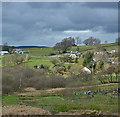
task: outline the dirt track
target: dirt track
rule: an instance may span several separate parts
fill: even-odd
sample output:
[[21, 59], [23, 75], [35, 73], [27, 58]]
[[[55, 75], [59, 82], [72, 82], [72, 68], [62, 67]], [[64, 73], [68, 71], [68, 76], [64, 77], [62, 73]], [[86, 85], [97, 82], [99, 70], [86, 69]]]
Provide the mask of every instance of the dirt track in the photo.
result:
[[26, 95], [40, 95], [42, 93], [47, 92], [52, 93], [53, 92], [60, 91], [68, 89], [77, 89], [75, 90], [79, 89], [83, 89], [95, 87], [108, 86], [114, 85], [118, 85], [120, 83], [111, 83], [107, 84], [96, 85], [90, 86], [85, 86], [73, 88], [55, 88], [44, 90], [37, 90], [33, 88], [30, 87], [25, 89], [26, 92], [17, 94], [19, 95], [23, 95], [21, 94]]
[[80, 88], [83, 89], [87, 88], [91, 87], [89, 88], [94, 87], [106, 86], [117, 85], [120, 83], [108, 83], [110, 84], [105, 84], [97, 85], [89, 86], [85, 86], [73, 88], [56, 88], [45, 90], [46, 91], [58, 91], [66, 89], [76, 89]]
[[3, 106], [2, 109], [2, 115], [50, 115], [52, 114], [48, 111], [44, 110], [40, 108], [28, 106], [22, 105], [16, 105], [14, 106]]

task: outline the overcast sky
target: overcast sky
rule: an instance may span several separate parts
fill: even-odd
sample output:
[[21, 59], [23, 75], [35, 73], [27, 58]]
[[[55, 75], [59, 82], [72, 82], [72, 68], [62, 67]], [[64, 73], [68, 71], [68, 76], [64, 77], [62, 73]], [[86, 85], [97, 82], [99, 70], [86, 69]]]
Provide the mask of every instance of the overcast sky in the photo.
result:
[[90, 2], [92, 3], [84, 2], [76, 2], [78, 3], [72, 2], [68, 3], [64, 2], [65, 3], [57, 2], [15, 2], [17, 3], [13, 2], [6, 3], [8, 2], [3, 2], [2, 5], [2, 32], [3, 30], [2, 37], [3, 43], [7, 42], [10, 45], [27, 45], [32, 46], [34, 45], [39, 46], [43, 45], [48, 46], [53, 46], [56, 44], [55, 43], [59, 42], [66, 37], [70, 37], [70, 36], [74, 37], [79, 36], [82, 40], [82, 41], [86, 39], [91, 36], [101, 39], [102, 43], [105, 41], [111, 42], [115, 42], [115, 40], [118, 36], [118, 10], [117, 3], [103, 2]]

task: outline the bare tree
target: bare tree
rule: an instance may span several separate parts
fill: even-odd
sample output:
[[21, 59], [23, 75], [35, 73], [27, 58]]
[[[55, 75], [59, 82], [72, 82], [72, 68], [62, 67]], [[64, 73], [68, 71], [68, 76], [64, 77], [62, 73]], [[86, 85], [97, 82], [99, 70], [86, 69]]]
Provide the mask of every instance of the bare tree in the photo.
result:
[[109, 43], [107, 42], [109, 41], [105, 41], [105, 44]]
[[60, 51], [61, 49], [64, 53], [65, 52], [73, 46], [75, 45], [75, 39], [71, 37], [67, 38], [64, 38], [61, 42], [57, 43], [56, 44], [54, 47], [56, 49]]
[[76, 37], [76, 41], [77, 41], [76, 45], [79, 46], [77, 45], [81, 44], [82, 41], [81, 41], [80, 37]]
[[93, 37], [90, 37], [82, 42], [86, 45], [94, 45], [102, 43], [101, 42], [101, 40]]

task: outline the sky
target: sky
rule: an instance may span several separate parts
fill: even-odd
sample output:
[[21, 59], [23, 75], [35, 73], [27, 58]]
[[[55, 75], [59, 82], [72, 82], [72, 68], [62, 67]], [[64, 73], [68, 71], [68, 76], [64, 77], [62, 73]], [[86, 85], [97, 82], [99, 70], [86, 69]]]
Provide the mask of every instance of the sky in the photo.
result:
[[55, 45], [56, 43], [61, 41], [63, 39], [69, 37], [73, 37], [75, 38], [79, 36], [82, 41], [89, 38], [91, 36], [98, 38], [104, 43], [106, 40], [110, 43], [115, 41], [115, 40], [118, 36], [118, 4], [115, 2], [3, 2], [2, 5], [2, 43], [8, 42], [8, 45], [20, 46], [47, 46], [51, 47]]

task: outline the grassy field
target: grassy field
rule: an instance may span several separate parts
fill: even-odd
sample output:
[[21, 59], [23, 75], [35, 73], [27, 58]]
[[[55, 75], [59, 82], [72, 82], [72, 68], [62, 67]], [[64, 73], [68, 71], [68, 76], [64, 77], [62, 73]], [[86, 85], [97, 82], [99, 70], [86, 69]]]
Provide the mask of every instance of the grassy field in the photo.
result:
[[[30, 55], [35, 56], [48, 56], [52, 53], [53, 53], [57, 54], [57, 50], [55, 50], [52, 48], [35, 48], [33, 49], [24, 49], [24, 50], [29, 52]], [[79, 46], [79, 50], [80, 52], [84, 52], [90, 50], [96, 51], [95, 50], [95, 45], [86, 45], [84, 46]], [[103, 44], [101, 45], [107, 49], [107, 51], [112, 51], [110, 50], [114, 49], [118, 50], [118, 45], [114, 43], [112, 44]], [[75, 46], [71, 48], [68, 52], [75, 51], [77, 51], [77, 47]]]
[[26, 63], [28, 67], [32, 68], [37, 65], [37, 66], [41, 66], [39, 65], [44, 64], [48, 66], [53, 66], [53, 64], [49, 61], [54, 58], [46, 57], [45, 57], [43, 58], [33, 58], [31, 59]]
[[29, 52], [30, 55], [35, 56], [48, 56], [52, 53], [55, 53], [56, 55], [57, 51], [58, 50], [54, 50], [53, 48], [35, 48], [31, 49], [24, 49], [24, 50]]
[[[110, 92], [107, 97], [103, 94], [95, 94], [93, 98], [86, 98], [88, 97], [84, 94], [78, 95], [72, 95], [72, 93], [71, 92], [71, 96], [67, 96], [59, 95], [59, 93], [57, 92], [53, 94], [55, 95], [49, 94], [51, 93], [48, 94], [45, 92], [40, 95], [34, 95], [31, 99], [31, 96], [27, 95], [24, 97], [22, 97], [23, 99], [25, 98], [25, 100], [20, 100], [20, 98], [19, 97], [15, 95], [9, 96], [3, 96], [2, 102], [3, 100], [3, 105], [16, 105], [21, 103], [21, 102], [25, 104], [25, 105], [29, 105], [35, 107], [44, 108], [42, 109], [48, 110], [54, 114], [61, 112], [66, 112], [70, 110], [95, 110], [105, 112], [107, 114], [117, 113], [118, 111], [118, 99], [116, 94], [113, 98], [111, 98], [112, 94]], [[112, 85], [114, 86], [105, 86], [99, 87], [101, 90], [106, 89], [106, 90], [110, 90], [112, 89], [110, 88], [117, 89], [117, 85]], [[82, 90], [82, 91], [86, 91], [89, 89], [84, 89], [86, 90]], [[79, 90], [73, 90], [76, 91], [81, 91]], [[95, 87], [94, 90], [92, 91], [95, 91]], [[67, 91], [66, 93], [68, 93]]]
[[[48, 56], [52, 53], [57, 54], [57, 50], [55, 50], [52, 48], [35, 48], [31, 49], [24, 49], [24, 50], [29, 52], [29, 55], [34, 56]], [[50, 59], [52, 58], [45, 57], [47, 58], [34, 59], [33, 61], [33, 57], [27, 64], [28, 66], [32, 67], [37, 64], [37, 65], [40, 64], [45, 64], [49, 66], [52, 66], [52, 63], [50, 63]], [[12, 66], [17, 65], [13, 62], [14, 56], [12, 55], [4, 55], [6, 56], [1, 56], [0, 59], [0, 66]], [[89, 45], [85, 46], [79, 46], [79, 51], [85, 53], [83, 52], [90, 51], [95, 51], [95, 45]], [[118, 45], [114, 43], [112, 44], [102, 44], [107, 50], [108, 51], [112, 51], [110, 50], [114, 49], [118, 50]], [[73, 51], [77, 51], [77, 47], [72, 47], [71, 50], [70, 50], [67, 52]], [[18, 55], [21, 56], [25, 59], [26, 58], [26, 54], [22, 55]], [[83, 59], [79, 60], [80, 64], [83, 60], [81, 60]]]

